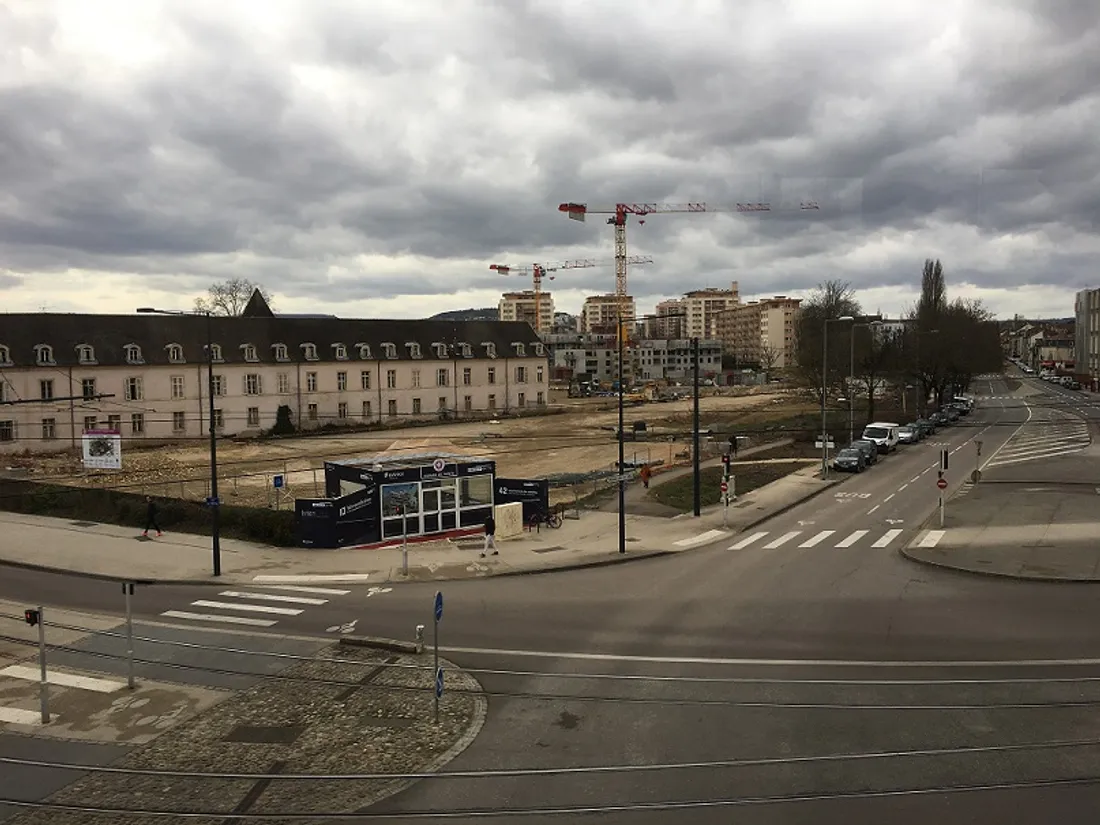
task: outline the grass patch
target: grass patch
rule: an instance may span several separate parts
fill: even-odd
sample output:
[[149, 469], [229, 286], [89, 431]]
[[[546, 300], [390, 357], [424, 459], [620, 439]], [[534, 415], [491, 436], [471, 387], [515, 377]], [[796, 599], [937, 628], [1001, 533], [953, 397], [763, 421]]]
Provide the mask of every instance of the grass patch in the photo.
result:
[[[764, 486], [807, 466], [803, 460], [771, 464], [751, 465], [734, 465], [735, 491], [739, 496]], [[648, 494], [654, 500], [666, 506], [685, 512], [693, 510], [693, 477], [689, 474], [652, 487]], [[701, 488], [701, 506], [706, 507], [719, 503], [721, 494], [719, 486], [723, 475], [723, 467], [707, 467], [700, 470]]]

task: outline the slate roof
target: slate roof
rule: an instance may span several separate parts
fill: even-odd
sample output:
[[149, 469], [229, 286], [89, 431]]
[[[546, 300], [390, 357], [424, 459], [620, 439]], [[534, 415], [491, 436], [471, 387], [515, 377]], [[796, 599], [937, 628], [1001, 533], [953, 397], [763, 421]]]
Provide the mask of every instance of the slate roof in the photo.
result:
[[[517, 356], [513, 343], [524, 343], [527, 357], [537, 357], [534, 345], [540, 340], [528, 322], [312, 318], [280, 316], [268, 317], [210, 317], [213, 342], [220, 345], [224, 363], [246, 363], [242, 345], [255, 344], [259, 363], [276, 363], [273, 344], [286, 344], [290, 362], [305, 361], [301, 344], [316, 344], [318, 362], [336, 362], [334, 343], [347, 345], [347, 362], [361, 361], [357, 343], [370, 344], [370, 360], [413, 360], [407, 342], [419, 343], [423, 361], [436, 358], [432, 343], [468, 343], [473, 359], [488, 357], [484, 343], [494, 343], [498, 359]], [[59, 366], [81, 366], [77, 352], [78, 345], [92, 345], [97, 365], [126, 365], [124, 346], [131, 343], [139, 345], [146, 365], [169, 364], [168, 345], [181, 344], [186, 363], [204, 362], [207, 337], [207, 317], [194, 315], [176, 316], [149, 314], [115, 315], [45, 313], [0, 313], [0, 347], [8, 347], [11, 361], [17, 367], [36, 367], [36, 345], [45, 344], [53, 348], [54, 363]], [[396, 359], [386, 359], [382, 343], [396, 344]]]

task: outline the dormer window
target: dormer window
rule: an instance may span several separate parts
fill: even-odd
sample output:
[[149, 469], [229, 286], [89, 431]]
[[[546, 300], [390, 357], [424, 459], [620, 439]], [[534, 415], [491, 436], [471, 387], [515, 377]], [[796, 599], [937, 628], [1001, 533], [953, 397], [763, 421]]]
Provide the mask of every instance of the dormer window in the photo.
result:
[[514, 347], [517, 357], [526, 357], [526, 348], [524, 343], [520, 342], [515, 342], [511, 345]]
[[5, 366], [11, 366], [12, 362], [10, 356], [10, 349], [8, 346], [0, 345], [0, 365]]
[[481, 345], [486, 349], [486, 356], [491, 359], [498, 358], [495, 343], [489, 342], [485, 342]]
[[473, 357], [473, 353], [471, 345], [468, 343], [461, 343], [457, 346], [459, 346], [462, 357], [467, 358]]
[[288, 349], [286, 344], [282, 343], [277, 343], [272, 345], [274, 356], [276, 361], [283, 362], [289, 361]]
[[347, 360], [348, 357], [346, 344], [341, 343], [332, 344], [334, 352], [334, 357], [338, 360]]
[[167, 345], [168, 358], [171, 363], [184, 363], [184, 354], [183, 347], [180, 345], [175, 343]]
[[423, 357], [422, 354], [420, 344], [416, 342], [407, 342], [405, 346], [408, 349], [410, 358], [419, 359]]
[[247, 362], [254, 362], [259, 361], [256, 346], [250, 343], [241, 345], [244, 360]]
[[373, 358], [370, 344], [364, 343], [358, 343], [355, 345], [358, 350], [360, 359], [369, 360]]
[[436, 357], [440, 359], [446, 358], [448, 349], [447, 344], [439, 342], [433, 342], [432, 346], [435, 351]]
[[36, 363], [40, 365], [51, 365], [55, 364], [52, 347], [44, 344], [35, 345], [36, 359]]
[[318, 360], [317, 349], [315, 343], [304, 343], [301, 345], [305, 360], [312, 361]]
[[140, 346], [132, 343], [124, 345], [124, 356], [127, 363], [132, 364], [142, 364], [144, 361]]
[[545, 346], [542, 342], [538, 342], [534, 344], [535, 353], [539, 357], [545, 357], [546, 353]]
[[395, 343], [389, 342], [384, 342], [382, 346], [385, 357], [389, 359], [397, 359], [397, 348]]
[[96, 364], [94, 349], [91, 345], [81, 344], [76, 347], [78, 360], [79, 364], [92, 365]]
[[214, 343], [209, 345], [210, 353], [210, 359], [215, 362], [222, 362], [223, 360], [222, 348], [220, 344]]

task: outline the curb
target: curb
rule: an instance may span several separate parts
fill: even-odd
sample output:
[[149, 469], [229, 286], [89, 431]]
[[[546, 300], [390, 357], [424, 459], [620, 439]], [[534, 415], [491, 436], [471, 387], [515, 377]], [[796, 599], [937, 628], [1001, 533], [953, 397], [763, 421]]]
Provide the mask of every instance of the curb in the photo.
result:
[[137, 577], [124, 577], [108, 574], [79, 571], [66, 568], [15, 560], [0, 560], [0, 568], [5, 567], [57, 575], [62, 575], [120, 584], [128, 582], [145, 586], [159, 585], [164, 586], [189, 586], [202, 585], [223, 587], [230, 583], [237, 583], [230, 580], [188, 579], [160, 579]]
[[987, 569], [978, 569], [934, 560], [916, 555], [910, 552], [908, 548], [901, 548], [898, 552], [903, 557], [914, 563], [926, 566], [968, 575], [1026, 583], [1061, 584], [1075, 584], [1079, 585], [1100, 584], [1100, 577], [1079, 578], [1070, 578], [1012, 573]]
[[350, 636], [340, 636], [338, 643], [344, 646], [364, 648], [418, 655], [423, 652], [422, 647], [416, 643], [390, 639], [382, 637], [360, 636]]
[[498, 578], [535, 575], [611, 566], [629, 562], [681, 554], [684, 551], [664, 550], [655, 550], [647, 551], [643, 550], [632, 553], [620, 554], [616, 553], [613, 557], [594, 560], [577, 562], [550, 568], [537, 568], [521, 570], [509, 570], [496, 573], [490, 573], [483, 577], [472, 578]]
[[790, 502], [770, 513], [760, 516], [737, 528], [737, 532], [743, 532], [771, 519], [782, 515], [800, 505], [822, 494], [828, 490], [843, 483], [843, 480], [827, 483], [796, 501]]

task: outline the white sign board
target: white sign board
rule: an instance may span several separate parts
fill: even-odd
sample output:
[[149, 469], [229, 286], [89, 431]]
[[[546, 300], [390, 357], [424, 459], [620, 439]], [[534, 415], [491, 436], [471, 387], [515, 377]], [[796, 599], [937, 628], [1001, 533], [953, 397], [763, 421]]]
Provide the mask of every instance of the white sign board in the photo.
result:
[[118, 430], [85, 430], [82, 435], [82, 450], [84, 467], [90, 469], [121, 469], [121, 436]]

